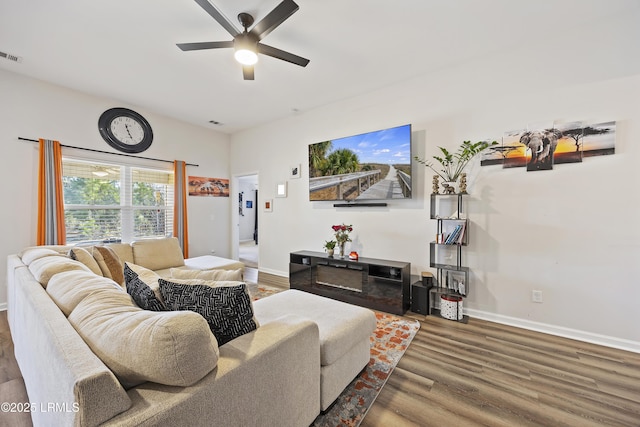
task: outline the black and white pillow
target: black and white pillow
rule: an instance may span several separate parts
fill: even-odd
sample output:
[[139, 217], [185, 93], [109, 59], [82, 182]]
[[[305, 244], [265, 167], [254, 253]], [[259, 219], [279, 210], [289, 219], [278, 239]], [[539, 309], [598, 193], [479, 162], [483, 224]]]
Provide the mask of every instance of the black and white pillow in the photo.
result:
[[127, 293], [129, 293], [137, 305], [142, 309], [154, 311], [167, 311], [166, 307], [156, 296], [152, 289], [143, 281], [139, 278], [137, 273], [136, 273], [125, 263], [124, 272], [123, 270]]
[[168, 310], [189, 310], [200, 314], [206, 319], [212, 332], [216, 338], [220, 346], [240, 336], [257, 329], [257, 324], [254, 319], [251, 300], [244, 282], [234, 286], [223, 286], [213, 287], [205, 285], [188, 285], [171, 282], [163, 279], [159, 279], [160, 290]]

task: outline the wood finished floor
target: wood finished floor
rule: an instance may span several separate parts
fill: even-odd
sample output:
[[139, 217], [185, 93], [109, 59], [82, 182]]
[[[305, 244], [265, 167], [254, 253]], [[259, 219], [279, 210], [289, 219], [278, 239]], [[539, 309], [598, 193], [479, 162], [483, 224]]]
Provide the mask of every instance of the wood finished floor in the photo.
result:
[[[466, 324], [410, 313], [406, 316], [421, 321], [421, 328], [362, 423], [362, 427], [451, 426], [577, 426], [640, 426], [640, 354], [627, 352], [475, 319]], [[5, 312], [0, 312], [0, 402], [28, 402], [20, 371], [13, 355], [13, 346]], [[0, 414], [0, 426], [31, 426], [28, 414]], [[250, 275], [245, 279], [249, 281], [258, 275]]]
[[362, 423], [361, 427], [404, 426], [575, 426], [640, 426], [640, 354], [623, 351], [471, 318], [467, 324], [409, 313], [407, 317], [421, 320], [421, 328]]

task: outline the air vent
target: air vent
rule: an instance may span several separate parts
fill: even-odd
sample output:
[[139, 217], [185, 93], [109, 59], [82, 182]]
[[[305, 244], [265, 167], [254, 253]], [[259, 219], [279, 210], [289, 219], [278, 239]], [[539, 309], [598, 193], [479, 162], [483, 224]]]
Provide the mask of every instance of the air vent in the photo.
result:
[[21, 57], [10, 54], [3, 52], [0, 51], [0, 58], [4, 58], [11, 61], [19, 63], [21, 63], [23, 58]]

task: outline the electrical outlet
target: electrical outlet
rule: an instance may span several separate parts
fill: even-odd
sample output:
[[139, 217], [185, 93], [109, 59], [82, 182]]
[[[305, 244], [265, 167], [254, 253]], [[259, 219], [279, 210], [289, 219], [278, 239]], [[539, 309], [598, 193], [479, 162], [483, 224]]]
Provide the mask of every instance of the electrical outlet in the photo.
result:
[[542, 303], [543, 301], [543, 294], [541, 290], [532, 290], [531, 298], [532, 302], [538, 303]]

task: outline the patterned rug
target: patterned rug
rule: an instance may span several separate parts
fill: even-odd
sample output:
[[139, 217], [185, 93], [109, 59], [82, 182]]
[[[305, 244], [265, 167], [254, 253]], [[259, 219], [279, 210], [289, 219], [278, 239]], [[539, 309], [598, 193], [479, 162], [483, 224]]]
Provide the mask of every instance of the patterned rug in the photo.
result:
[[[318, 427], [355, 427], [359, 425], [373, 403], [395, 367], [405, 352], [418, 330], [420, 325], [418, 321], [405, 319], [394, 315], [374, 311], [377, 319], [377, 328], [371, 337], [371, 359], [365, 370], [358, 375], [343, 392], [325, 414], [320, 414], [311, 426]], [[254, 299], [264, 298], [285, 289], [247, 283], [249, 290]]]

